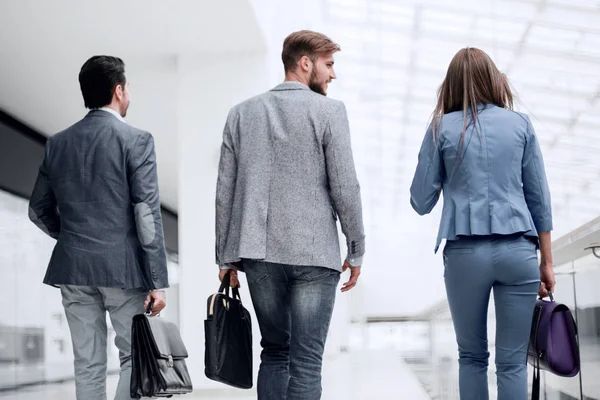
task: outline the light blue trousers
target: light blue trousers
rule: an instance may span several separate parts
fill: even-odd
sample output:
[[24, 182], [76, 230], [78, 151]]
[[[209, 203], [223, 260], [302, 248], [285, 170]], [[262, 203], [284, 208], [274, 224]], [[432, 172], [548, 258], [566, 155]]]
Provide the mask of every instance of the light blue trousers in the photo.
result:
[[445, 283], [459, 350], [459, 384], [461, 400], [485, 400], [489, 399], [487, 370], [489, 357], [487, 335], [488, 308], [490, 293], [493, 289], [496, 315], [496, 359], [498, 390], [498, 400], [527, 400], [527, 374], [526, 357], [532, 317], [540, 279], [539, 267], [535, 243], [523, 236], [512, 235], [508, 236], [482, 236], [462, 237], [458, 240], [448, 241], [444, 249]]

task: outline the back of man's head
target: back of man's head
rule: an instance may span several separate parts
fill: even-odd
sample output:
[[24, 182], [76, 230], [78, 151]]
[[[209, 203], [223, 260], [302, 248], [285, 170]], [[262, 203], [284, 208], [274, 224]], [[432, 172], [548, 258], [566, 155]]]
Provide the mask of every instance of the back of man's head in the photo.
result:
[[284, 40], [282, 55], [282, 59], [286, 73], [291, 72], [296, 70], [298, 63], [303, 56], [307, 56], [312, 62], [316, 62], [316, 60], [320, 55], [324, 55], [340, 51], [340, 46], [325, 35], [320, 33], [308, 30], [302, 30], [291, 34]]
[[80, 85], [86, 108], [93, 109], [104, 107], [111, 103], [116, 86], [120, 85], [124, 86], [126, 84], [125, 67], [124, 61], [117, 57], [107, 56], [95, 56], [86, 61], [82, 67], [79, 76]]

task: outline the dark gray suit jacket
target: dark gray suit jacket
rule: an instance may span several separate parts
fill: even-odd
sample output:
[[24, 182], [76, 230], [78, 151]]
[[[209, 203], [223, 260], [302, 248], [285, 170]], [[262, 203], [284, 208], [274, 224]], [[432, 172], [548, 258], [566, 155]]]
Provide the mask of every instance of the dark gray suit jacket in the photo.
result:
[[96, 110], [89, 113], [85, 118], [69, 128], [49, 138], [45, 150], [45, 155], [30, 202], [29, 217], [39, 228], [57, 240], [44, 280], [45, 284], [56, 285], [66, 284], [104, 287], [153, 289], [168, 287], [168, 279], [162, 222], [157, 181], [157, 173], [153, 138], [151, 134], [132, 127], [106, 111]]

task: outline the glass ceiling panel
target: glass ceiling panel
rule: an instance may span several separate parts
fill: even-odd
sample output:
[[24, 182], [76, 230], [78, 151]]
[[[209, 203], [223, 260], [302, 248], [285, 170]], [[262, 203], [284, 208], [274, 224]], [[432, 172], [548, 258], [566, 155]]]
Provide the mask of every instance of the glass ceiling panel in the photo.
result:
[[518, 93], [522, 90], [524, 85], [539, 87], [549, 87], [554, 75], [553, 71], [551, 71], [543, 67], [534, 67], [522, 64], [513, 64], [512, 68], [508, 72], [508, 77], [516, 92]]
[[[600, 149], [600, 145], [598, 140], [595, 140], [580, 134], [567, 134], [560, 137], [558, 141], [558, 145], [563, 151], [563, 149], [576, 152], [576, 154], [571, 154], [577, 157], [586, 157], [586, 155], [596, 157], [598, 149]], [[583, 178], [586, 179], [585, 175]]]
[[440, 77], [439, 84], [443, 80], [450, 61], [459, 50], [464, 47], [469, 43], [454, 41], [445, 41], [443, 42], [429, 37], [417, 39], [416, 65], [418, 70], [428, 70], [437, 71]]
[[515, 22], [510, 20], [498, 19], [491, 17], [477, 17], [471, 33], [472, 37], [496, 40], [501, 43], [516, 44], [521, 40], [527, 28], [527, 22]]
[[[584, 58], [574, 57], [567, 53], [560, 55], [551, 55], [538, 53], [530, 49], [526, 49], [519, 62], [527, 66], [534, 68], [546, 69], [558, 72], [565, 73], [565, 76], [577, 77], [578, 74], [594, 76], [600, 76], [600, 69], [598, 63], [600, 60], [599, 58]], [[533, 52], [526, 52], [530, 50]]]
[[561, 5], [567, 6], [598, 11], [600, 8], [600, 1], [596, 0], [549, 0], [548, 3], [552, 5], [556, 4]]
[[593, 76], [586, 76], [582, 74], [575, 75], [571, 74], [567, 76], [562, 74], [555, 76], [552, 80], [552, 88], [558, 91], [570, 92], [574, 95], [578, 95], [588, 99], [596, 92], [598, 85], [594, 82], [600, 82], [600, 78]]
[[520, 1], [522, 0], [505, 0], [501, 1], [489, 1], [489, 9], [487, 14], [492, 18], [497, 18], [502, 17], [510, 19], [517, 19], [520, 21], [529, 21], [538, 13], [540, 0]]
[[577, 130], [582, 128], [587, 129], [591, 127], [591, 126], [595, 126], [596, 130], [596, 137], [598, 137], [598, 129], [600, 129], [600, 112], [596, 110], [591, 110], [585, 112], [579, 115], [578, 122], [575, 126]]
[[573, 115], [589, 105], [589, 101], [587, 98], [579, 96], [568, 96], [563, 93], [556, 93], [546, 90], [538, 92], [528, 91], [524, 93], [521, 97], [522, 102], [529, 105], [531, 107], [535, 105], [540, 107], [557, 108], [561, 108]]
[[[552, 109], [553, 106], [548, 104], [547, 102], [538, 103], [532, 102], [528, 102], [526, 107], [524, 107], [521, 111], [526, 113], [543, 121], [547, 118], [553, 120], [557, 120], [564, 123], [572, 118], [572, 112], [568, 110], [558, 108]], [[544, 122], [540, 123], [543, 127]]]
[[354, 7], [366, 7], [369, 2], [368, 0], [327, 0], [323, 3], [330, 6], [332, 10], [334, 10], [336, 14], [339, 12], [343, 12], [345, 8]]
[[405, 108], [406, 103], [399, 98], [395, 99], [391, 98], [385, 100], [379, 107], [380, 112], [382, 117], [390, 119], [393, 119], [397, 131], [398, 129], [398, 120], [401, 120], [403, 116], [403, 112]]
[[539, 13], [535, 18], [536, 21], [544, 23], [551, 26], [568, 27], [581, 30], [598, 31], [598, 21], [600, 10], [593, 11], [580, 8], [573, 9], [568, 7], [547, 5], [549, 6], [541, 8]]
[[443, 80], [444, 76], [438, 77], [427, 72], [422, 72], [416, 71], [411, 81], [411, 87], [416, 91], [420, 93], [427, 94], [434, 96], [437, 91]]
[[557, 51], [569, 51], [576, 47], [577, 44], [582, 37], [582, 32], [578, 31], [554, 28], [536, 25], [530, 29], [526, 40], [526, 45], [538, 48], [550, 49]]
[[415, 8], [392, 4], [380, 3], [373, 3], [373, 9], [377, 10], [375, 20], [379, 22], [382, 25], [390, 25], [397, 29], [411, 27], [414, 22]]
[[422, 13], [420, 28], [425, 32], [436, 34], [450, 33], [466, 35], [470, 32], [470, 28], [473, 23], [473, 17], [467, 14], [446, 12], [442, 12], [431, 9], [426, 9]]
[[578, 45], [577, 50], [585, 54], [592, 56], [600, 56], [600, 34], [593, 33], [589, 33], [589, 32], [584, 34], [582, 39]]
[[353, 8], [344, 8], [343, 12], [336, 12], [336, 16], [338, 20], [348, 23], [366, 23], [368, 15], [365, 8], [361, 7]]

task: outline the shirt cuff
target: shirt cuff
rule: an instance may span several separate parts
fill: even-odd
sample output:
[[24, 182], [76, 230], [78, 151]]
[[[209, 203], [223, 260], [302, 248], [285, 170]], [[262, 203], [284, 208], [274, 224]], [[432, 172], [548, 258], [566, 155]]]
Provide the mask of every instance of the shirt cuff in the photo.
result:
[[363, 262], [363, 256], [359, 256], [361, 257], [354, 257], [345, 259], [347, 260], [350, 265], [354, 267], [358, 267], [362, 266]]
[[226, 264], [219, 266], [219, 269], [222, 270], [228, 270], [232, 269], [237, 271], [237, 268], [234, 266], [230, 264]]

